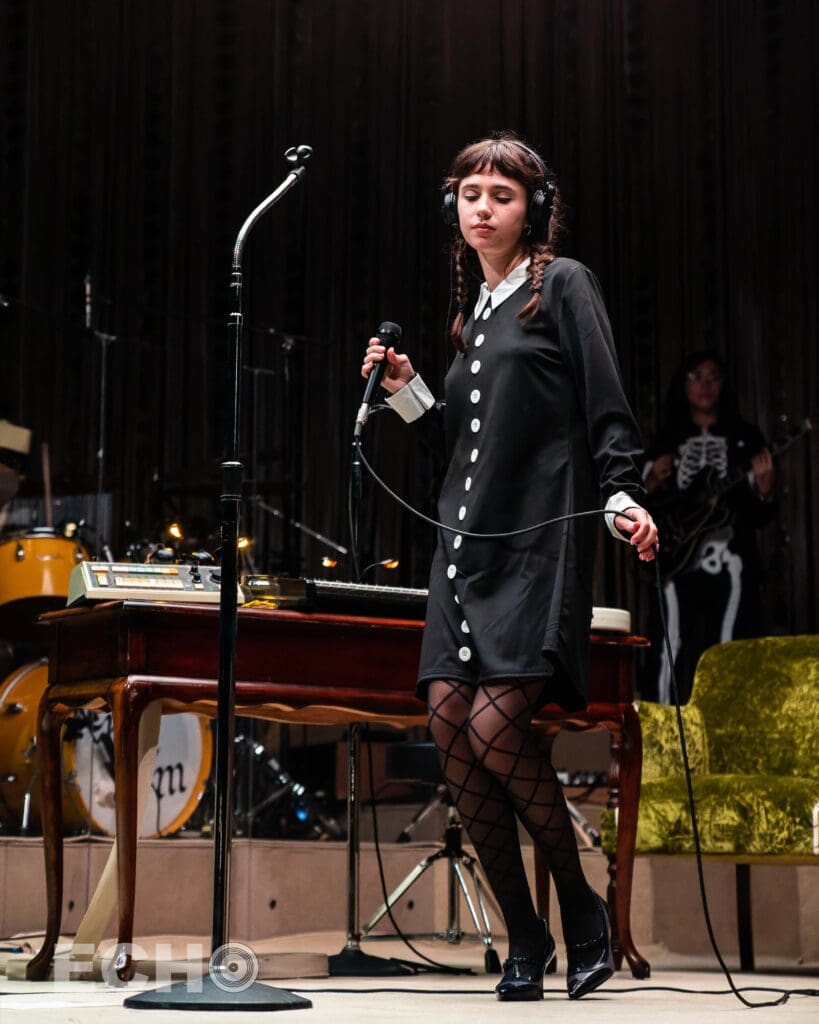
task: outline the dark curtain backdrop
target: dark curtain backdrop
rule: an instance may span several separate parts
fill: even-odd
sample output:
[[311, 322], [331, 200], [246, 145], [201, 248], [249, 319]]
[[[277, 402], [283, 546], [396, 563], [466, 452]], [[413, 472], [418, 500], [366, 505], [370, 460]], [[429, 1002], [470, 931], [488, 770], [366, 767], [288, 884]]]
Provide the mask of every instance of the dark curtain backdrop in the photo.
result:
[[[115, 495], [114, 553], [133, 535], [151, 535], [165, 516], [198, 513], [216, 527], [231, 246], [240, 223], [284, 175], [283, 150], [303, 141], [316, 148], [307, 182], [259, 225], [246, 248], [247, 338], [243, 448], [265, 502], [346, 543], [346, 493], [351, 427], [361, 390], [358, 368], [366, 339], [382, 318], [403, 325], [406, 347], [429, 383], [439, 384], [450, 352], [444, 335], [449, 271], [438, 207], [438, 188], [455, 149], [492, 129], [514, 128], [544, 152], [557, 170], [571, 213], [565, 252], [591, 266], [602, 282], [617, 338], [626, 388], [645, 434], [655, 431], [666, 385], [684, 353], [709, 345], [725, 353], [745, 413], [769, 435], [817, 408], [817, 298], [819, 227], [816, 123], [819, 12], [812, 0], [177, 0], [2, 0], [0, 7], [0, 290], [10, 303], [0, 310], [4, 413], [49, 443], [57, 491], [94, 490], [100, 398], [100, 342], [83, 328], [83, 278], [92, 274], [95, 330], [116, 336], [109, 346], [106, 486]], [[817, 626], [817, 441], [810, 438], [781, 460], [781, 523], [765, 538], [769, 630], [808, 631]], [[380, 416], [367, 431], [367, 447], [391, 483], [429, 512], [441, 468], [440, 442], [431, 424], [406, 429], [394, 416]], [[402, 583], [423, 585], [431, 551], [431, 534], [378, 496], [368, 503], [366, 539], [371, 557], [400, 556]], [[261, 512], [254, 522], [261, 560], [319, 573], [323, 546], [306, 540], [296, 550], [278, 521]], [[608, 543], [600, 559], [597, 600], [645, 609], [646, 596], [620, 549]]]

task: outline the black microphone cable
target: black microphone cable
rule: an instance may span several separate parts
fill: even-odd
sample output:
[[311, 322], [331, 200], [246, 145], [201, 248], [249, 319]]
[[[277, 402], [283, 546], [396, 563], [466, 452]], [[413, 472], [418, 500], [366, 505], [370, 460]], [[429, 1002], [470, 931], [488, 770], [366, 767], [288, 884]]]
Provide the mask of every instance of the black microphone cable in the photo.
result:
[[442, 523], [416, 509], [397, 494], [379, 477], [364, 455], [359, 438], [353, 441], [361, 461], [375, 482], [396, 502], [415, 516], [430, 525], [468, 538], [485, 539], [501, 539], [524, 535], [554, 524], [572, 519], [603, 515], [621, 515], [625, 518], [634, 521], [632, 517], [624, 513], [609, 509], [597, 509], [571, 513], [551, 518], [522, 529], [493, 533], [471, 532], [461, 528]]
[[[731, 973], [719, 949], [711, 920], [705, 884], [699, 828], [697, 819], [692, 779], [676, 677], [676, 670], [668, 630], [663, 599], [659, 560], [655, 558], [655, 580], [665, 648], [670, 668], [670, 678], [685, 778], [688, 803], [691, 822], [699, 887], [704, 919], [711, 947], [732, 992], [743, 1005], [749, 1008], [774, 1007], [784, 1005], [792, 994], [806, 994], [806, 990], [773, 990], [782, 992], [778, 999], [758, 1003], [749, 1001], [736, 986]], [[811, 995], [819, 994], [814, 990]]]
[[[676, 671], [663, 604], [659, 560], [655, 557], [655, 573], [664, 643], [669, 663], [676, 718], [685, 777], [702, 909], [711, 947], [733, 995], [748, 1008], [764, 1008], [784, 1005], [791, 995], [819, 996], [819, 989], [770, 989], [780, 993], [779, 999], [756, 1003], [748, 1001], [737, 986], [718, 946], [712, 925], [705, 885], [701, 846], [689, 759], [676, 679]], [[497, 539], [523, 535], [556, 523], [582, 517], [614, 514], [635, 522], [627, 512], [599, 509], [572, 513], [552, 518], [522, 529], [495, 533], [473, 533], [440, 522], [416, 509], [393, 491], [377, 474], [364, 455], [359, 438], [355, 443], [361, 461], [376, 483], [397, 503], [423, 521], [438, 528], [472, 538]], [[407, 941], [396, 927], [399, 937]], [[380, 858], [380, 852], [376, 841], [376, 850]]]

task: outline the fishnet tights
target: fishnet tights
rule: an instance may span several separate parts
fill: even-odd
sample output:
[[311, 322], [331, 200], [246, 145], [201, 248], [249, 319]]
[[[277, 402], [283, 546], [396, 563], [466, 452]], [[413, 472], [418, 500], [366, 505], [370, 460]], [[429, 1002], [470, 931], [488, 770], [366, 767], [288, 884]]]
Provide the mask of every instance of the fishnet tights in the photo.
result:
[[544, 680], [517, 680], [488, 683], [475, 689], [469, 684], [452, 680], [434, 680], [429, 687], [429, 727], [440, 756], [443, 775], [505, 919], [510, 941], [510, 954], [536, 951], [543, 943], [542, 927], [538, 924], [522, 860], [517, 825], [517, 817], [543, 853], [555, 884], [565, 938], [571, 942], [581, 941], [598, 928], [596, 903], [581, 868], [577, 845], [562, 790], [551, 763], [541, 750], [530, 727], [532, 718], [541, 701]]

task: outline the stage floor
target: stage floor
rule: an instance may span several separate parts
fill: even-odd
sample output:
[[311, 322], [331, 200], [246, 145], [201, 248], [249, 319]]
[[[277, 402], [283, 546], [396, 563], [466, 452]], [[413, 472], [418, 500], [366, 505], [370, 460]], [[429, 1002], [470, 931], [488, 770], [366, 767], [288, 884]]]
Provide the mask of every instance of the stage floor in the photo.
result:
[[[448, 964], [470, 966], [482, 972], [473, 976], [445, 977], [435, 973], [399, 978], [341, 978], [281, 979], [267, 984], [303, 994], [313, 1001], [313, 1008], [302, 1011], [305, 1020], [342, 1024], [366, 1021], [395, 1022], [440, 1021], [477, 1023], [514, 1020], [568, 1020], [598, 1024], [641, 1024], [645, 1022], [708, 1024], [743, 1008], [734, 996], [723, 994], [728, 986], [721, 972], [704, 958], [682, 957], [654, 944], [642, 950], [654, 966], [651, 979], [639, 984], [623, 971], [590, 997], [574, 1003], [566, 998], [562, 962], [559, 973], [546, 979], [544, 1002], [510, 1005], [497, 1002], [493, 991], [497, 978], [483, 973], [481, 948], [473, 941], [455, 945], [426, 941], [415, 943], [422, 952]], [[123, 989], [89, 981], [30, 983], [0, 978], [0, 1016], [4, 1024], [62, 1024], [68, 1020], [76, 1024], [116, 1024], [125, 1020], [205, 1021], [270, 1020], [269, 1014], [246, 1012], [240, 1018], [236, 1012], [140, 1011], [122, 1008], [122, 1001], [130, 994], [155, 987], [155, 982], [135, 981]], [[754, 975], [735, 975], [736, 985], [782, 989], [817, 989], [817, 970], [795, 973], [764, 962]], [[281, 936], [263, 943], [267, 952], [334, 953], [343, 948], [344, 936], [340, 931]], [[816, 1021], [819, 1008], [816, 998], [793, 995], [786, 1006], [755, 1011], [754, 1022]], [[365, 952], [382, 957], [414, 958], [398, 940], [384, 938], [363, 943]], [[758, 991], [746, 993], [749, 999], [760, 1002], [775, 995]]]

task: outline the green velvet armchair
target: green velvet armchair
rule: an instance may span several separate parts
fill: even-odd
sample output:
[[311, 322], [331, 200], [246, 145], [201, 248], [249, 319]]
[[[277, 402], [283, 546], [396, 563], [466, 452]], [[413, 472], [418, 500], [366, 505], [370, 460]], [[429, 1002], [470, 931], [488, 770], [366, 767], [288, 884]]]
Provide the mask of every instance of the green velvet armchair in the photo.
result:
[[[734, 641], [709, 648], [699, 661], [690, 702], [682, 709], [703, 854], [736, 862], [740, 958], [743, 969], [754, 969], [750, 903], [750, 865], [754, 863], [819, 863], [819, 636], [796, 636]], [[693, 855], [694, 847], [674, 708], [642, 701], [638, 707], [643, 747], [642, 779], [636, 843], [636, 855]], [[616, 836], [613, 811], [603, 816], [603, 849], [612, 856]]]

